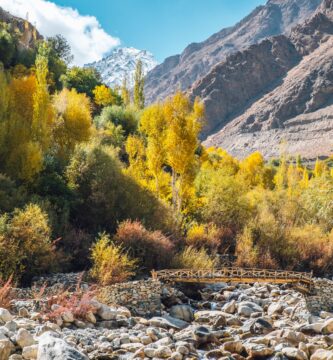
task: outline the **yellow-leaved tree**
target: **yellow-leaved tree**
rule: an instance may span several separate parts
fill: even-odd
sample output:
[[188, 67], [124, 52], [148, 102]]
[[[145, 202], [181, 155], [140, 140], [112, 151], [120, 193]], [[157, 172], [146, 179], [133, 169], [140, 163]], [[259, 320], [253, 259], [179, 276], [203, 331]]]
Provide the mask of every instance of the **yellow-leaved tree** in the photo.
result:
[[114, 104], [116, 101], [111, 89], [103, 84], [95, 87], [94, 91], [93, 89], [94, 99], [95, 103], [100, 106], [108, 106]]
[[75, 89], [67, 90], [69, 89], [63, 89], [62, 91], [54, 96], [53, 103], [57, 114], [55, 127], [54, 128], [54, 137], [55, 137], [58, 156], [62, 159], [68, 159], [72, 153], [75, 147], [75, 145], [81, 142], [88, 141], [92, 133], [92, 125], [91, 106], [90, 101], [87, 95], [78, 93]]
[[176, 95], [166, 101], [164, 105], [164, 111], [167, 124], [167, 129], [165, 135], [166, 163], [170, 166], [172, 174], [171, 187], [172, 185], [172, 202], [174, 210], [179, 214], [182, 210], [183, 204], [187, 197], [190, 196], [195, 175], [196, 162], [196, 150], [198, 146], [198, 137], [202, 124], [202, 120], [204, 116], [204, 106], [197, 98], [193, 104], [183, 93], [179, 92]]

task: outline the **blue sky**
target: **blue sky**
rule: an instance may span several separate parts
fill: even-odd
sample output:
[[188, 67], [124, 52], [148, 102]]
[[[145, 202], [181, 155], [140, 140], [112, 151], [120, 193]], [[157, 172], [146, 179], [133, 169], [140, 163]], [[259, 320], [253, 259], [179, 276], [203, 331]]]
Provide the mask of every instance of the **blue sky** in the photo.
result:
[[150, 50], [160, 63], [167, 57], [181, 52], [189, 43], [202, 41], [223, 28], [233, 25], [251, 12], [256, 6], [264, 4], [267, 0], [0, 0], [0, 6], [14, 15], [24, 18], [28, 16], [28, 20], [35, 25], [42, 35], [47, 37], [62, 33], [70, 44], [74, 57], [74, 64], [83, 65], [100, 59], [116, 46], [130, 46], [140, 49]]
[[130, 46], [151, 51], [158, 61], [162, 61], [165, 57], [179, 53], [191, 42], [201, 41], [223, 28], [234, 24], [245, 16], [258, 5], [264, 4], [266, 0], [55, 0], [54, 2], [62, 6], [68, 6], [78, 9], [81, 15], [92, 15], [97, 18], [106, 32], [120, 39], [122, 46]]

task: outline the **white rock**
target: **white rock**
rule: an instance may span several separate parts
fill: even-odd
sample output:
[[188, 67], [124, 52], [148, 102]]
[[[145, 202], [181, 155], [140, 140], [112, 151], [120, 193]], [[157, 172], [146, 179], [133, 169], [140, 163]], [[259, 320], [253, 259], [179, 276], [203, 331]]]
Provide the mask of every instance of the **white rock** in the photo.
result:
[[172, 352], [170, 348], [166, 346], [161, 346], [156, 349], [155, 356], [159, 358], [170, 358], [172, 354]]
[[51, 332], [46, 332], [40, 336], [39, 340], [38, 349], [37, 360], [62, 360], [66, 359], [81, 360], [88, 360], [87, 356], [83, 354], [73, 347], [66, 343], [63, 339], [59, 338], [57, 333]]

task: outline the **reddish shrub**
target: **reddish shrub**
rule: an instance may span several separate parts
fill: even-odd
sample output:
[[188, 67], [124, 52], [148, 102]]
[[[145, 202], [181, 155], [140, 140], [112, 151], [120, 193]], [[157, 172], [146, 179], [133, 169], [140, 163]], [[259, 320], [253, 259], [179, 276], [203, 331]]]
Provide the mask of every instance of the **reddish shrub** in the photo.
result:
[[6, 308], [6, 309], [10, 308], [10, 303], [12, 299], [11, 292], [12, 294], [12, 276], [5, 282], [0, 281], [0, 307], [2, 308]]
[[169, 266], [173, 256], [174, 245], [161, 231], [149, 231], [138, 221], [133, 222], [128, 220], [120, 224], [114, 239], [118, 243], [125, 247], [129, 252], [132, 257], [138, 259], [140, 265], [144, 268], [148, 270], [164, 268]]

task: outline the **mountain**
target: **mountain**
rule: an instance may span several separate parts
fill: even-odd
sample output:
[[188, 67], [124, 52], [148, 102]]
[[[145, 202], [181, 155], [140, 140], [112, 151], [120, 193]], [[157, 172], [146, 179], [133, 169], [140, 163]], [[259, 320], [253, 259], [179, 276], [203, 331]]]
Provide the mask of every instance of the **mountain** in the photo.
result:
[[37, 30], [32, 24], [25, 20], [21, 18], [14, 16], [0, 7], [0, 21], [11, 25], [12, 31], [16, 33], [18, 37], [19, 50], [29, 49], [35, 47], [37, 41], [42, 39], [42, 37]]
[[131, 88], [134, 84], [134, 75], [137, 62], [140, 60], [142, 61], [144, 74], [146, 74], [158, 64], [151, 53], [145, 50], [139, 50], [132, 47], [128, 48], [124, 47], [125, 48], [116, 48], [106, 57], [99, 61], [84, 66], [89, 67], [95, 67], [100, 73], [104, 82], [109, 86], [118, 86], [122, 84], [124, 78], [127, 77]]
[[206, 104], [208, 125], [207, 132], [211, 132], [214, 126], [218, 126], [222, 129], [207, 139], [205, 143], [208, 146], [214, 145], [223, 147], [238, 157], [243, 157], [256, 150], [260, 151], [267, 157], [278, 156], [282, 143], [285, 150], [293, 154], [300, 154], [308, 158], [331, 154], [333, 149], [333, 0], [324, 0], [313, 16], [293, 29], [289, 36], [282, 35], [268, 39], [243, 51], [229, 57], [212, 69], [210, 73], [193, 85], [190, 94], [192, 98], [200, 96]]
[[295, 25], [302, 22], [314, 13], [321, 1], [322, 0], [269, 0], [265, 6], [259, 6], [248, 16], [234, 26], [229, 28], [224, 29], [202, 42], [190, 44], [180, 55], [176, 55], [168, 58], [162, 63], [149, 72], [146, 78], [145, 94], [147, 103], [162, 99], [180, 89], [185, 90], [193, 84], [197, 80], [204, 76], [217, 64], [226, 59], [226, 57], [246, 48], [251, 45], [259, 42], [267, 37], [282, 34], [288, 34]]

